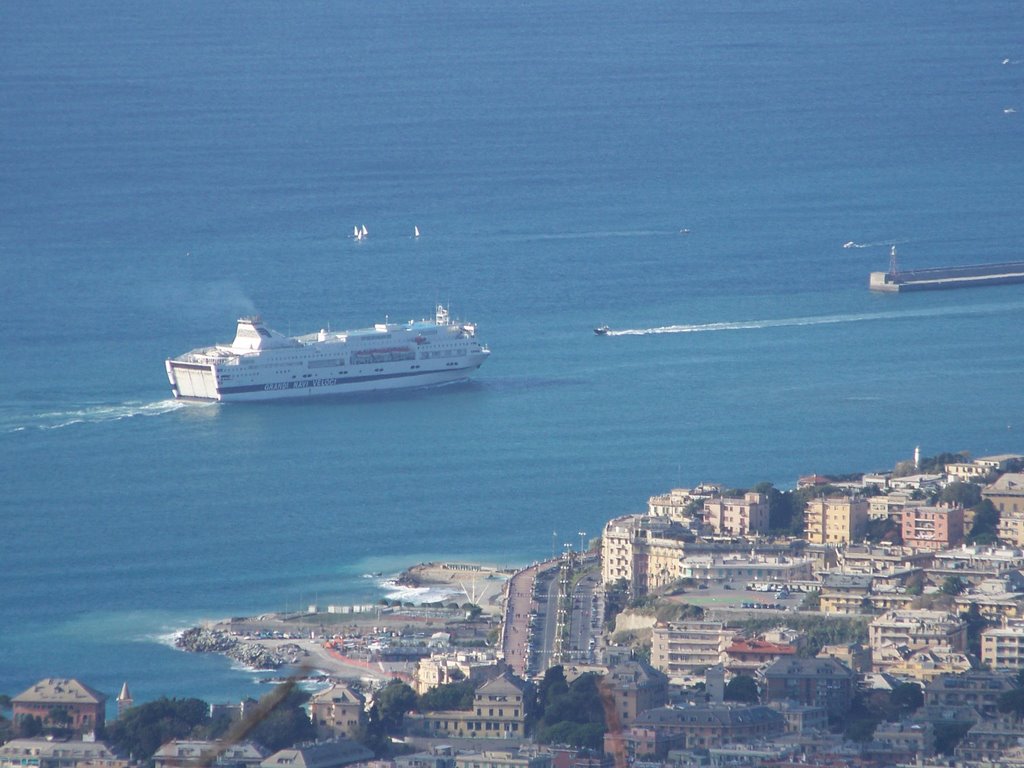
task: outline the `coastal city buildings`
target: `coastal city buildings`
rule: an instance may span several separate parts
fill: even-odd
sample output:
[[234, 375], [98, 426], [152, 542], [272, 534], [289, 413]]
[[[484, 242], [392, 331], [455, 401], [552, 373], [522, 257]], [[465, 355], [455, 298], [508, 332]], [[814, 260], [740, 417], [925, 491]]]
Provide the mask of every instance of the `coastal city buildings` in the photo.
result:
[[526, 706], [525, 693], [526, 687], [524, 682], [505, 672], [497, 677], [483, 684], [475, 691], [472, 710], [454, 710], [407, 715], [407, 719], [414, 730], [422, 735], [464, 738], [488, 738], [521, 739], [525, 737]]
[[903, 646], [910, 650], [921, 648], [944, 646], [956, 651], [963, 651], [966, 647], [966, 623], [953, 614], [945, 611], [919, 610], [900, 610], [889, 612], [874, 619], [869, 625], [869, 641], [872, 654], [873, 666], [876, 671], [898, 663], [898, 659], [886, 654], [886, 649]]
[[39, 738], [15, 738], [0, 745], [0, 768], [100, 768], [128, 768], [133, 763], [127, 757], [115, 753], [108, 743], [100, 741], [66, 740], [50, 740]]
[[175, 739], [164, 743], [156, 752], [153, 757], [154, 768], [202, 768], [210, 764], [224, 768], [258, 768], [271, 753], [261, 745], [248, 740], [233, 744], [227, 744], [206, 740]]
[[[768, 495], [750, 493], [724, 500], [718, 485], [676, 490], [649, 499], [647, 513], [617, 517], [604, 525], [599, 558], [573, 552], [521, 569], [506, 582], [503, 604], [487, 606], [492, 618], [475, 623], [463, 609], [405, 605], [380, 608], [361, 633], [354, 618], [325, 630], [310, 651], [340, 654], [362, 672], [374, 669], [405, 679], [417, 694], [468, 680], [475, 690], [471, 708], [405, 712], [401, 730], [426, 751], [375, 762], [351, 737], [367, 736], [369, 688], [337, 682], [310, 697], [307, 708], [321, 745], [301, 745], [269, 755], [261, 748], [236, 745], [216, 764], [226, 768], [336, 768], [358, 762], [361, 768], [608, 768], [619, 758], [640, 766], [856, 765], [860, 768], [945, 764], [974, 768], [977, 762], [1024, 767], [1019, 721], [999, 707], [1023, 690], [1017, 673], [1024, 669], [1024, 550], [1014, 541], [963, 544], [966, 509], [934, 502], [943, 483], [989, 481], [1016, 458], [992, 457], [991, 464], [949, 463], [945, 475], [882, 476], [890, 495], [865, 498], [865, 479], [806, 476], [800, 486], [829, 491], [794, 510], [805, 522], [805, 538], [755, 530], [766, 521]], [[597, 683], [604, 717], [603, 754], [534, 744], [535, 691], [550, 686], [541, 699], [580, 680]], [[72, 680], [45, 680], [11, 701], [16, 721], [74, 727], [79, 738], [97, 728], [106, 697]], [[136, 768], [105, 745], [74, 740], [65, 748], [41, 738], [13, 740], [0, 748], [0, 768]], [[198, 768], [213, 742], [169, 741], [154, 755], [154, 768]], [[297, 636], [232, 619], [231, 626], [257, 642], [292, 643]], [[1002, 490], [1003, 519], [1014, 519], [1014, 480], [986, 486], [993, 504]], [[246, 706], [211, 706], [210, 715], [240, 720]], [[600, 726], [592, 720], [554, 728], [558, 738], [573, 738], [577, 727]], [[118, 700], [118, 713], [130, 711], [133, 701], [126, 683]], [[508, 672], [518, 650], [522, 680]], [[494, 751], [491, 739], [513, 745], [517, 751]], [[516, 641], [488, 648], [495, 636]], [[404, 628], [384, 627], [389, 615]], [[877, 543], [880, 530], [894, 543]], [[979, 487], [946, 495], [981, 493]]]

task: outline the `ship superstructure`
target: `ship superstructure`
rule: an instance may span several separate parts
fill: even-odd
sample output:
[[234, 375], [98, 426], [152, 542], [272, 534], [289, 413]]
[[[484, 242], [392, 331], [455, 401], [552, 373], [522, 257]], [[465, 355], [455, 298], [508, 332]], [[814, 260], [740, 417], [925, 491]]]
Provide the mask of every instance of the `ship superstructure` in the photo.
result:
[[467, 379], [487, 358], [491, 351], [477, 340], [475, 324], [452, 321], [445, 306], [437, 305], [435, 318], [399, 324], [384, 322], [365, 329], [336, 332], [325, 330], [292, 338], [267, 328], [260, 317], [240, 317], [233, 343], [200, 348], [166, 361], [166, 370], [175, 398], [211, 401], [250, 401], [428, 386]]

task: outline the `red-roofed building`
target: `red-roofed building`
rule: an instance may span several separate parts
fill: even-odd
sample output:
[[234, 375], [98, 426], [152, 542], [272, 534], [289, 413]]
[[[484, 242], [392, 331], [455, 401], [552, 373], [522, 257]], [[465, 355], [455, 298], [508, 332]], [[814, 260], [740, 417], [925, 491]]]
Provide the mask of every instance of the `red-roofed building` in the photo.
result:
[[791, 645], [775, 643], [756, 639], [736, 639], [725, 650], [726, 659], [724, 663], [726, 669], [734, 674], [745, 673], [751, 673], [767, 663], [774, 661], [779, 658], [796, 656], [797, 648]]
[[103, 728], [105, 723], [105, 695], [74, 679], [50, 678], [40, 681], [12, 699], [13, 719], [18, 727], [26, 717], [37, 717], [43, 726], [65, 727], [73, 733], [80, 735], [92, 733]]

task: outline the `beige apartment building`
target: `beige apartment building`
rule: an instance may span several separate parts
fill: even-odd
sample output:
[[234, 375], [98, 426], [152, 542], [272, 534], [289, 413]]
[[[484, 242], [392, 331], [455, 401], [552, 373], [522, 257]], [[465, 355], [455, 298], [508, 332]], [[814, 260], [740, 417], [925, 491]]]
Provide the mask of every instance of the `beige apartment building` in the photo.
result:
[[711, 527], [715, 533], [741, 536], [766, 532], [769, 524], [769, 509], [766, 495], [754, 492], [748, 492], [741, 498], [720, 498], [705, 500], [704, 505], [705, 523]]
[[1002, 627], [994, 627], [983, 630], [981, 634], [981, 661], [996, 670], [1019, 670], [1024, 669], [1024, 621], [1009, 621]]
[[636, 552], [644, 544], [666, 532], [671, 525], [671, 520], [644, 515], [628, 515], [610, 520], [605, 526], [602, 534], [601, 553], [602, 579], [606, 585], [624, 578], [633, 587], [637, 570], [647, 571], [647, 561], [637, 562]]
[[436, 652], [418, 662], [412, 687], [421, 695], [435, 687], [465, 680], [480, 684], [497, 676], [504, 667], [504, 663], [500, 662], [493, 651], [464, 651], [453, 652]]
[[367, 721], [367, 715], [365, 711], [365, 698], [357, 691], [344, 684], [336, 684], [314, 695], [309, 702], [310, 719], [315, 727], [319, 737], [327, 739], [342, 735], [355, 738]]
[[886, 495], [873, 496], [868, 499], [868, 513], [869, 519], [891, 519], [901, 520], [903, 511], [907, 506], [911, 506], [915, 503], [908, 492], [893, 492]]
[[697, 506], [698, 512], [701, 507], [697, 503], [720, 495], [722, 488], [717, 484], [703, 483], [691, 489], [683, 488], [672, 489], [669, 493], [650, 497], [648, 501], [648, 515], [667, 518], [683, 524], [689, 526], [695, 522], [693, 508]]
[[805, 537], [811, 544], [837, 545], [859, 541], [863, 536], [868, 519], [869, 503], [866, 499], [858, 497], [815, 498], [808, 503], [805, 514]]
[[456, 738], [521, 739], [525, 737], [525, 683], [504, 671], [497, 677], [482, 685], [475, 692], [472, 710], [455, 710], [408, 714], [406, 719], [412, 732], [436, 738]]
[[637, 596], [670, 584], [682, 578], [680, 562], [684, 555], [684, 541], [667, 536], [673, 524], [669, 519], [644, 515], [630, 515], [611, 520], [605, 527], [602, 535], [601, 548], [602, 579], [606, 585], [624, 578], [629, 584], [632, 594]]
[[930, 506], [905, 507], [902, 518], [902, 535], [904, 544], [918, 550], [938, 551], [958, 546], [963, 542], [964, 530], [964, 511], [962, 507]]
[[737, 634], [735, 630], [728, 629], [720, 622], [684, 621], [653, 627], [652, 636], [651, 665], [673, 678], [699, 672], [724, 660], [726, 650], [732, 643]]
[[990, 500], [1000, 513], [998, 536], [1002, 541], [1018, 546], [1024, 546], [1024, 473], [1005, 473], [993, 483], [982, 489], [983, 498]]
[[[896, 662], [885, 649], [890, 646], [905, 646], [911, 650], [924, 647], [946, 646], [955, 651], [966, 651], [966, 624], [955, 615], [944, 611], [918, 610], [895, 610], [878, 617], [869, 624], [869, 641], [875, 670]], [[883, 659], [891, 660], [879, 663]]]

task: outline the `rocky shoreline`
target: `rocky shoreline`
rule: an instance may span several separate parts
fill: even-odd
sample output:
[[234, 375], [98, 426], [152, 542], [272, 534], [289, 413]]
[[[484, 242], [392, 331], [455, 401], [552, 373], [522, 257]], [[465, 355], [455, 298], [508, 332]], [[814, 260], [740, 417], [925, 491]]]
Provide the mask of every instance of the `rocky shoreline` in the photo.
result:
[[239, 662], [247, 667], [258, 670], [275, 670], [290, 665], [301, 664], [308, 652], [297, 644], [291, 643], [282, 644], [272, 649], [258, 642], [244, 642], [233, 637], [226, 631], [202, 627], [193, 627], [182, 632], [175, 640], [175, 647], [185, 651], [195, 653], [219, 653]]

